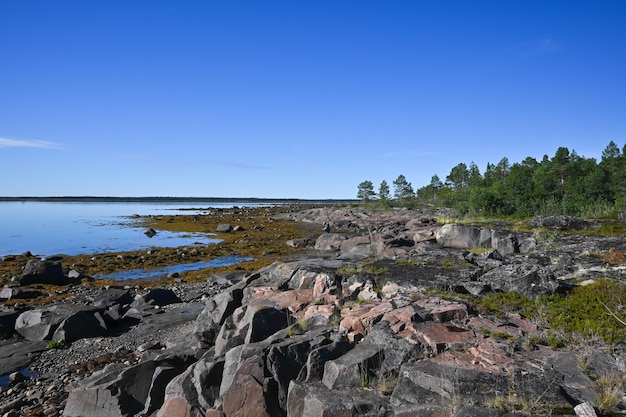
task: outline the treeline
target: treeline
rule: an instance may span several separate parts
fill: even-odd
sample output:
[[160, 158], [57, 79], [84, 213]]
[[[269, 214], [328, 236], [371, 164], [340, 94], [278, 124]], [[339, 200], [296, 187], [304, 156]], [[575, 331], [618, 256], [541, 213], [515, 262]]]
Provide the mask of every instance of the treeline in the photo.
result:
[[383, 181], [376, 191], [373, 183], [367, 180], [358, 185], [357, 198], [370, 202], [374, 201], [385, 206], [415, 206], [424, 203], [455, 208], [461, 214], [493, 215], [521, 217], [561, 214], [590, 217], [600, 217], [626, 205], [626, 144], [621, 150], [612, 140], [603, 151], [601, 161], [581, 156], [565, 147], [559, 147], [553, 157], [544, 156], [541, 162], [529, 156], [522, 161], [511, 164], [505, 157], [496, 164], [488, 163], [485, 172], [481, 172], [475, 163], [460, 163], [453, 167], [443, 182], [437, 175], [432, 176], [431, 183], [414, 191], [412, 186], [402, 174], [393, 181], [393, 196], [387, 182]]

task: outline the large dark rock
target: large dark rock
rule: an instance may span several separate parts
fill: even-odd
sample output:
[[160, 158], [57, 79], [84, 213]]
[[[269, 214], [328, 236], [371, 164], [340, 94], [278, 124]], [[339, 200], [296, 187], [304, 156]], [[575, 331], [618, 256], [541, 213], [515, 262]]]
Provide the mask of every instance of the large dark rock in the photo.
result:
[[266, 270], [263, 277], [250, 285], [250, 287], [271, 285], [272, 287], [279, 288], [283, 290], [292, 289], [310, 289], [314, 287], [318, 278], [322, 277], [327, 281], [328, 286], [337, 285], [337, 275], [336, 270], [346, 264], [343, 261], [335, 259], [314, 258], [289, 262], [279, 262], [269, 266]]
[[216, 229], [217, 232], [226, 233], [230, 232], [234, 229], [233, 228], [231, 224], [219, 224]]
[[70, 389], [63, 415], [67, 417], [121, 417], [132, 416], [142, 413], [148, 415], [158, 409], [162, 405], [165, 389], [168, 382], [187, 368], [193, 362], [193, 357], [181, 354], [165, 355], [159, 358], [144, 361], [136, 365], [129, 367], [119, 364], [113, 364], [85, 379], [78, 382]]
[[272, 375], [278, 386], [278, 399], [280, 407], [284, 409], [286, 406], [287, 394], [290, 381], [296, 379], [301, 372], [306, 363], [311, 351], [327, 344], [330, 342], [324, 331], [320, 332], [313, 331], [308, 333], [291, 337], [282, 342], [272, 344], [267, 353], [266, 358], [266, 367]]
[[287, 327], [290, 317], [290, 313], [284, 309], [280, 309], [272, 304], [267, 303], [263, 300], [258, 300], [258, 302], [254, 302], [247, 305], [245, 312], [241, 320], [237, 325], [240, 334], [245, 334], [244, 343], [252, 343], [264, 340], [278, 331]]
[[97, 337], [106, 335], [107, 327], [99, 311], [87, 310], [79, 311], [63, 320], [56, 329], [52, 336], [52, 340], [64, 341], [70, 343], [80, 339]]
[[315, 249], [320, 250], [338, 250], [341, 246], [342, 242], [348, 238], [345, 235], [336, 233], [325, 233], [318, 237], [315, 244]]
[[5, 375], [22, 370], [37, 358], [41, 352], [45, 351], [47, 346], [47, 342], [16, 341], [14, 340], [2, 340], [0, 343], [0, 376]]
[[470, 226], [459, 224], [446, 224], [439, 229], [436, 233], [436, 241], [440, 246], [460, 249], [481, 248], [492, 248], [492, 234], [490, 230], [485, 228]]
[[374, 257], [384, 251], [385, 245], [380, 236], [378, 235], [373, 238], [369, 236], [358, 236], [350, 238], [341, 242], [340, 248], [342, 257], [345, 258], [361, 259]]
[[213, 344], [220, 329], [227, 317], [231, 316], [235, 309], [241, 306], [243, 295], [242, 285], [235, 285], [224, 291], [215, 295], [208, 300], [204, 309], [196, 321], [196, 336], [201, 343]]
[[252, 357], [262, 358], [263, 349], [268, 346], [264, 343], [257, 343], [259, 344], [243, 345], [239, 345], [226, 352], [224, 356], [225, 361], [224, 365], [224, 369], [220, 386], [220, 395], [222, 395], [232, 386], [235, 374], [243, 362]]
[[103, 335], [106, 331], [106, 327], [102, 319], [99, 315], [99, 310], [91, 307], [81, 306], [70, 304], [60, 304], [40, 308], [27, 311], [19, 315], [16, 321], [15, 330], [23, 337], [28, 340], [35, 341], [48, 340], [56, 338], [55, 340], [62, 340], [70, 342], [81, 338], [98, 336]]
[[126, 290], [119, 288], [110, 288], [101, 291], [93, 297], [93, 305], [100, 307], [110, 307], [116, 304], [123, 305], [128, 305], [132, 303], [133, 299], [130, 293]]
[[311, 350], [307, 358], [305, 365], [302, 369], [297, 380], [306, 382], [319, 381], [322, 379], [326, 362], [339, 358], [353, 348], [353, 344], [347, 340], [344, 334], [339, 334], [335, 341], [329, 341], [329, 343]]
[[139, 301], [139, 304], [144, 303], [155, 306], [164, 306], [172, 304], [181, 303], [182, 301], [171, 289], [157, 288], [151, 289], [145, 294], [136, 298], [134, 303]]
[[230, 316], [228, 316], [222, 325], [218, 333], [215, 337], [214, 346], [216, 355], [222, 355], [224, 354], [234, 347], [243, 344], [245, 335], [238, 327], [238, 325], [244, 313], [244, 309], [239, 308]]
[[[387, 398], [381, 396], [374, 390], [366, 390], [354, 388], [350, 389], [330, 389], [320, 383], [304, 383], [291, 380], [287, 402], [287, 415], [302, 417], [323, 417], [327, 416], [348, 417], [364, 416], [369, 417], [384, 417], [401, 415], [393, 412]], [[422, 414], [412, 414], [417, 417]]]
[[17, 287], [13, 287], [5, 286], [0, 292], [0, 299], [8, 300], [11, 299], [31, 299], [39, 297], [41, 294], [41, 292], [37, 290], [27, 289]]
[[65, 276], [60, 262], [48, 260], [41, 260], [35, 259], [28, 261], [20, 276], [19, 283], [21, 286], [35, 284], [59, 285], [63, 285], [67, 284], [67, 279]]
[[13, 334], [14, 329], [17, 317], [19, 316], [19, 312], [14, 310], [9, 310], [5, 311], [0, 311], [0, 339], [4, 339], [8, 337]]
[[508, 393], [508, 382], [505, 375], [440, 365], [428, 360], [424, 360], [413, 364], [406, 364], [401, 367], [397, 384], [391, 398], [391, 402], [394, 407], [406, 407], [410, 405], [437, 404], [448, 404], [454, 399], [461, 400], [460, 395], [468, 396], [463, 399], [483, 403], [487, 398], [505, 395]]
[[515, 234], [504, 231], [460, 224], [446, 224], [437, 230], [435, 235], [437, 243], [443, 247], [460, 249], [483, 248], [488, 248], [495, 249], [503, 255], [510, 255], [518, 253], [527, 253], [533, 251], [536, 245], [535, 239], [529, 236], [522, 234]]
[[268, 404], [267, 400], [271, 399], [271, 395], [266, 397], [267, 393], [264, 384], [264, 369], [262, 357], [257, 355], [243, 360], [239, 365], [233, 376], [232, 383], [229, 388], [222, 392], [223, 402], [222, 407], [226, 415], [230, 417], [271, 417], [270, 410], [275, 404]]
[[561, 285], [556, 279], [554, 273], [547, 268], [542, 267], [538, 265], [531, 265], [524, 263], [523, 264], [507, 265], [488, 271], [479, 278], [480, 282], [490, 285], [491, 288], [495, 290], [515, 292], [530, 298], [534, 299], [539, 296], [552, 294], [560, 290]]
[[355, 388], [362, 384], [367, 382], [371, 377], [377, 373], [384, 359], [384, 347], [365, 343], [360, 343], [344, 355], [332, 361], [328, 361], [325, 365], [322, 383], [330, 389], [343, 388]]
[[[195, 409], [201, 409], [205, 410], [213, 407], [219, 398], [219, 390], [224, 369], [224, 358], [213, 359], [213, 352], [208, 351], [201, 359], [171, 381], [166, 387], [165, 394], [164, 408], [170, 403], [169, 407], [178, 409], [182, 408]], [[163, 408], [158, 416], [168, 417], [174, 415], [173, 411], [167, 414]]]
[[[552, 369], [560, 375], [560, 387], [563, 392], [576, 403], [587, 401], [591, 401], [595, 403], [600, 398], [600, 393], [597, 386], [581, 368], [581, 357], [568, 352], [562, 352], [549, 359], [550, 364]], [[613, 363], [609, 369], [614, 369], [615, 363]], [[610, 371], [604, 374], [609, 375]]]
[[423, 349], [420, 344], [412, 343], [405, 338], [399, 336], [393, 331], [389, 322], [384, 319], [376, 324], [361, 342], [383, 347], [383, 355], [379, 356], [385, 360], [380, 362], [378, 372], [379, 376], [387, 375], [397, 373], [401, 365], [417, 357], [422, 353]]
[[[264, 349], [268, 347], [268, 343], [263, 342], [236, 346], [228, 351], [225, 356], [224, 370], [219, 392], [222, 399], [224, 412], [228, 415], [247, 416], [268, 416], [271, 408], [277, 406], [277, 394], [275, 390], [275, 385], [264, 384]], [[273, 387], [274, 393], [270, 391]]]
[[513, 363], [506, 369], [488, 371], [480, 367], [475, 367], [471, 364], [437, 363], [437, 358], [422, 360], [412, 364], [404, 364], [400, 370], [398, 382], [391, 397], [391, 404], [396, 408], [408, 409], [427, 404], [449, 404], [454, 401], [464, 404], [484, 404], [495, 398], [513, 397], [522, 401], [535, 402], [535, 407], [544, 406], [553, 409], [571, 409], [570, 399], [560, 386], [563, 376], [548, 367], [544, 368], [536, 368], [523, 363], [519, 364]]

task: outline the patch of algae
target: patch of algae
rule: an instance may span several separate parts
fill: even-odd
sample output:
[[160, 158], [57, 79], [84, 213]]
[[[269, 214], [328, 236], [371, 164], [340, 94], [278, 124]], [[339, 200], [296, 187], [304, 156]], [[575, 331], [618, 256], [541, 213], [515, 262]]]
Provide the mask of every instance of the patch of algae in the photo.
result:
[[[207, 261], [226, 256], [249, 257], [254, 259], [233, 265], [184, 272], [180, 275], [185, 282], [203, 282], [210, 275], [226, 272], [252, 272], [279, 260], [284, 260], [298, 253], [304, 252], [306, 248], [289, 246], [285, 243], [291, 239], [314, 238], [320, 234], [322, 228], [318, 225], [299, 223], [282, 219], [276, 216], [281, 213], [303, 209], [301, 205], [222, 209], [206, 209], [207, 214], [191, 214], [147, 216], [138, 218], [145, 228], [149, 228], [179, 232], [198, 232], [211, 234], [213, 238], [221, 239], [220, 243], [204, 245], [192, 245], [175, 248], [155, 248], [151, 250], [88, 254], [73, 256], [63, 256], [61, 262], [66, 273], [71, 269], [77, 270], [88, 277], [136, 269], [151, 270], [173, 265], [203, 261]], [[20, 275], [27, 261], [34, 258], [23, 255], [6, 256], [0, 264], [0, 285], [12, 284], [11, 277]], [[81, 285], [99, 287], [107, 285], [119, 286], [136, 284], [145, 287], [157, 286], [172, 283], [172, 279], [145, 280], [130, 280], [118, 281], [88, 278], [82, 280]], [[60, 287], [48, 286], [34, 286], [47, 296], [46, 302], [63, 297], [67, 292]], [[216, 233], [219, 224], [229, 224], [241, 230], [225, 233]], [[43, 300], [33, 300], [30, 304]]]

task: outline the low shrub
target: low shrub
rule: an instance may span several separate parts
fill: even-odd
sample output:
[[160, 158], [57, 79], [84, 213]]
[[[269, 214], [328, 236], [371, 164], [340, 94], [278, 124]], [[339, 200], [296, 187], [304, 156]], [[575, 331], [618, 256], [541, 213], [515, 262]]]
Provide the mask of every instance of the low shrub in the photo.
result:
[[537, 308], [534, 301], [524, 296], [514, 292], [492, 292], [476, 300], [474, 306], [479, 312], [494, 315], [501, 318], [504, 317], [506, 312], [517, 312], [523, 317], [531, 319], [537, 316]]
[[298, 319], [295, 324], [294, 324], [289, 328], [288, 332], [288, 336], [291, 337], [298, 335], [303, 334], [307, 331], [308, 327], [308, 323], [307, 320], [303, 319]]
[[586, 338], [599, 336], [604, 342], [614, 344], [626, 341], [626, 327], [620, 317], [625, 317], [622, 301], [626, 299], [626, 285], [615, 280], [609, 279], [604, 279], [595, 283], [574, 288], [569, 294], [547, 297], [540, 300], [545, 307], [546, 318], [551, 328], [560, 330], [570, 333], [579, 334]]

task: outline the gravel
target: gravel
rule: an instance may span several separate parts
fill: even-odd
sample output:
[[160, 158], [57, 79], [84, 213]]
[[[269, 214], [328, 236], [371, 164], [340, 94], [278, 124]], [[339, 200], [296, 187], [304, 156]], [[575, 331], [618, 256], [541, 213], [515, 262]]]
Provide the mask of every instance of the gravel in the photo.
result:
[[[156, 306], [146, 312], [149, 316], [136, 325], [129, 328], [120, 326], [111, 328], [111, 336], [79, 340], [59, 349], [50, 349], [41, 353], [22, 374], [26, 374], [24, 379], [18, 373], [8, 386], [0, 387], [0, 416], [29, 416], [61, 416], [68, 393], [66, 389], [71, 383], [90, 375], [110, 363], [119, 362], [131, 365], [140, 361], [142, 353], [146, 350], [162, 349], [178, 340], [182, 340], [195, 330], [195, 319], [202, 310], [207, 299], [232, 284], [230, 279], [215, 277], [210, 282], [200, 283], [188, 283], [182, 282], [162, 287], [174, 291], [183, 302], [160, 307]], [[93, 299], [103, 289], [94, 287], [74, 286], [68, 288], [69, 296], [64, 302], [79, 304], [90, 304]], [[134, 285], [126, 288], [134, 297], [149, 291], [140, 285]]]

